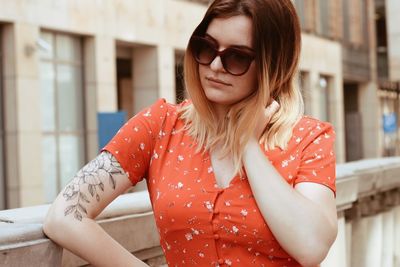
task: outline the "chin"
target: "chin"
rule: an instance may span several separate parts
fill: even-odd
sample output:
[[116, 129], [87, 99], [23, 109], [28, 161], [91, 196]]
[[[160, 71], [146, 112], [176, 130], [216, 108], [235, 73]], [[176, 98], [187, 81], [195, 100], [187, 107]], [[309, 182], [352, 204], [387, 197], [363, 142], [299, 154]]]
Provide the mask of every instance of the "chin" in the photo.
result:
[[234, 93], [228, 92], [224, 92], [219, 89], [211, 88], [205, 88], [204, 91], [207, 99], [211, 102], [216, 104], [225, 105], [231, 105], [235, 103], [241, 99], [236, 99], [232, 98], [232, 94]]

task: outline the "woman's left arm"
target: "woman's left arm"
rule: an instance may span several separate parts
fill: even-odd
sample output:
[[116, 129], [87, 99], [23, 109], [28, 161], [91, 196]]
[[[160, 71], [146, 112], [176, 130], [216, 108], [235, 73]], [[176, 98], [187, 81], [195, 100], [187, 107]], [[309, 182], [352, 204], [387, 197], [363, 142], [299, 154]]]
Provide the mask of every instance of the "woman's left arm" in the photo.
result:
[[283, 248], [303, 266], [317, 266], [326, 256], [337, 235], [337, 215], [335, 199], [333, 191], [324, 185], [308, 182], [302, 182], [297, 184], [294, 188], [290, 186], [270, 162], [266, 157], [256, 139], [252, 138], [246, 145], [243, 157], [243, 162], [252, 191], [261, 213], [275, 237]]

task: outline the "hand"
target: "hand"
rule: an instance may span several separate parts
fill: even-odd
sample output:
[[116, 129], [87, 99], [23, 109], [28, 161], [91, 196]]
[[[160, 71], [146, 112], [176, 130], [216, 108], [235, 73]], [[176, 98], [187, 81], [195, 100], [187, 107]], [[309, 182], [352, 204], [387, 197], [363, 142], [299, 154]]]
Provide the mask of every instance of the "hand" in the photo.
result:
[[256, 138], [256, 140], [259, 140], [264, 131], [266, 127], [270, 121], [272, 117], [278, 110], [280, 106], [278, 102], [274, 100], [273, 101], [268, 107], [267, 106], [264, 110], [263, 116], [260, 117], [262, 118], [259, 118], [256, 128], [254, 132], [254, 138]]

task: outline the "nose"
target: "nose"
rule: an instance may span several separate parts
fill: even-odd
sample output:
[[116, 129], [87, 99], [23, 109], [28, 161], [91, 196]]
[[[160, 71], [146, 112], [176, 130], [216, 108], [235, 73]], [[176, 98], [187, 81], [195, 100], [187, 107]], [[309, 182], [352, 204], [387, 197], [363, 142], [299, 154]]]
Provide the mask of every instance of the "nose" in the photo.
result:
[[213, 70], [215, 72], [224, 72], [225, 70], [223, 66], [222, 61], [220, 56], [218, 56], [211, 62], [210, 66], [211, 70]]

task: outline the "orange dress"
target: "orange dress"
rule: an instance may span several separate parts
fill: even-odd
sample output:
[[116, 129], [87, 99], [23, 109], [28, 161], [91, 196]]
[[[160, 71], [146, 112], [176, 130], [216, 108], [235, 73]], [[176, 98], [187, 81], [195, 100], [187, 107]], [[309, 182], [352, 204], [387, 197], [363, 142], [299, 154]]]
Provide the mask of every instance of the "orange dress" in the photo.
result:
[[[188, 102], [177, 105], [167, 104], [163, 98], [150, 107], [145, 109], [126, 123], [103, 149], [112, 153], [120, 163], [134, 186], [145, 177], [160, 238], [160, 243], [169, 266], [266, 266], [301, 266], [289, 254], [285, 252], [274, 237], [258, 208], [246, 177], [234, 177], [227, 188], [223, 189], [217, 186], [209, 153], [196, 153], [196, 142], [182, 130], [184, 123], [178, 116], [177, 109]], [[313, 182], [322, 184], [330, 188], [335, 192], [335, 163], [334, 144], [335, 134], [331, 124], [304, 115], [294, 128], [292, 137], [286, 150], [276, 149], [264, 153], [286, 181], [293, 186], [300, 182]], [[269, 186], [267, 176], [265, 186]]]

